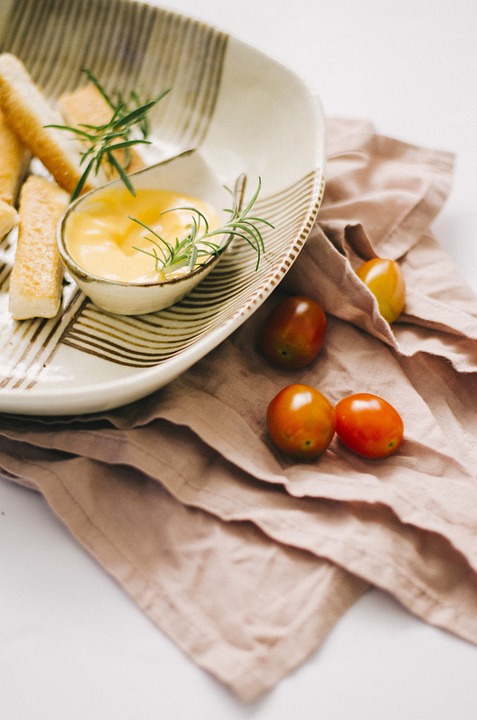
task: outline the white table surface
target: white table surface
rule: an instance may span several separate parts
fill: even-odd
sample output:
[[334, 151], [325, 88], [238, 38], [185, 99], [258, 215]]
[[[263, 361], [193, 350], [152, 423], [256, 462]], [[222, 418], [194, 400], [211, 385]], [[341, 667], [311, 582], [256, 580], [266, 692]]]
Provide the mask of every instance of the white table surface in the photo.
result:
[[[389, 597], [375, 590], [368, 593], [347, 613], [313, 657], [260, 701], [245, 707], [182, 654], [143, 614], [70, 536], [37, 494], [0, 480], [0, 719], [7, 720], [230, 720], [249, 718], [256, 720], [384, 720], [475, 720], [477, 716], [477, 649], [414, 618]], [[326, 113], [373, 119], [379, 131], [415, 143], [454, 151], [457, 159], [453, 193], [435, 225], [436, 235], [461, 267], [464, 278], [477, 290], [477, 3], [470, 0], [290, 0], [169, 0], [166, 7], [201, 19], [237, 36], [292, 67], [321, 97]]]

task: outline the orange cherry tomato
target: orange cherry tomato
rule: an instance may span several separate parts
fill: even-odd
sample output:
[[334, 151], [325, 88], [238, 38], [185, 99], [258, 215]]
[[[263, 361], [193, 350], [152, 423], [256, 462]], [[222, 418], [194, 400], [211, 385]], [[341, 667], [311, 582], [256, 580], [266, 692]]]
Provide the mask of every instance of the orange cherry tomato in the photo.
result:
[[291, 296], [281, 301], [273, 308], [262, 326], [259, 341], [261, 351], [270, 362], [277, 367], [295, 369], [304, 367], [312, 362], [321, 350], [325, 340], [327, 322], [325, 312], [319, 303], [305, 296]]
[[403, 419], [392, 405], [378, 396], [368, 393], [357, 393], [344, 398], [335, 406], [336, 416], [336, 434], [349, 449], [366, 458], [375, 459], [385, 458], [395, 452], [401, 444], [404, 431]]
[[303, 460], [310, 460], [315, 459], [327, 449], [333, 437], [335, 430], [335, 411], [333, 406], [329, 401], [318, 389], [302, 384], [292, 384], [282, 389], [271, 401], [267, 410], [267, 426], [270, 437], [277, 448], [286, 454], [296, 459]]
[[394, 260], [382, 258], [373, 258], [362, 265], [355, 271], [358, 276], [368, 288], [372, 294], [376, 297], [381, 315], [390, 323], [394, 322], [400, 315], [404, 307], [406, 299], [406, 290], [405, 283], [401, 269], [398, 263]]

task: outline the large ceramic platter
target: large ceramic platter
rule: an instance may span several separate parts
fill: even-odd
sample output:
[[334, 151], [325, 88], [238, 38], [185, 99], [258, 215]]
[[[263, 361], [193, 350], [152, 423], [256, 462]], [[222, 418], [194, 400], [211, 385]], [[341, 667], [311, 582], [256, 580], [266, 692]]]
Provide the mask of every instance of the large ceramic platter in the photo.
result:
[[153, 97], [168, 87], [172, 90], [156, 107], [152, 118], [153, 160], [166, 159], [191, 148], [202, 154], [225, 184], [245, 172], [253, 189], [259, 176], [263, 186], [255, 211], [275, 225], [264, 233], [266, 252], [257, 271], [254, 253], [247, 244], [234, 244], [213, 271], [187, 299], [167, 310], [144, 316], [112, 316], [97, 309], [70, 283], [65, 284], [62, 310], [55, 319], [14, 322], [8, 311], [8, 290], [15, 245], [15, 232], [5, 238], [0, 248], [0, 412], [34, 415], [63, 415], [101, 411], [134, 401], [164, 386], [209, 352], [245, 321], [275, 288], [295, 260], [309, 234], [319, 208], [323, 191], [324, 133], [322, 112], [316, 99], [291, 71], [254, 49], [215, 28], [153, 5], [125, 0], [2, 0], [0, 7], [0, 51], [17, 54], [50, 99], [85, 82], [82, 69], [88, 67], [109, 91], [139, 90], [142, 96]]

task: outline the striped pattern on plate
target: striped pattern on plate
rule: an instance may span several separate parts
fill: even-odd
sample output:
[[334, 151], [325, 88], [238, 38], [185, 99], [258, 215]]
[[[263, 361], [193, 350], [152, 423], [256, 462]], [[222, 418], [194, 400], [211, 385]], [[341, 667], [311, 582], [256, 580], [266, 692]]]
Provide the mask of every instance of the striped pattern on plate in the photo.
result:
[[[313, 221], [306, 208], [296, 202], [296, 197], [306, 196], [305, 187], [321, 180], [313, 173], [301, 182], [278, 195], [257, 203], [257, 214], [270, 220], [276, 229], [265, 228], [263, 233], [266, 251], [257, 270], [255, 252], [243, 241], [232, 243], [229, 250], [216, 268], [187, 298], [171, 308], [148, 315], [132, 317], [110, 315], [98, 309], [70, 285], [65, 285], [63, 311], [58, 318], [47, 320], [38, 319], [27, 322], [11, 324], [7, 345], [11, 350], [5, 355], [0, 378], [0, 387], [32, 387], [37, 380], [43, 364], [51, 358], [59, 342], [112, 362], [133, 367], [147, 367], [158, 364], [186, 351], [196, 340], [226, 321], [233, 321], [236, 314], [243, 312], [244, 299], [251, 306], [258, 303], [269, 289], [276, 286], [292, 264], [307, 237]], [[0, 268], [0, 289], [8, 290], [8, 281], [13, 249], [10, 242], [9, 252], [3, 253], [4, 263]], [[300, 221], [304, 227], [300, 239], [290, 248], [290, 230]], [[4, 260], [10, 254], [10, 262]]]
[[[151, 119], [154, 150], [151, 162], [198, 147], [221, 177], [246, 172], [252, 190], [258, 173], [262, 176], [262, 193], [253, 211], [270, 221], [276, 229], [264, 228], [266, 252], [255, 271], [256, 254], [244, 241], [234, 242], [212, 273], [185, 300], [170, 309], [139, 317], [113, 316], [99, 310], [70, 283], [66, 282], [62, 310], [56, 319], [13, 322], [8, 312], [8, 284], [14, 256], [15, 231], [0, 244], [0, 411], [51, 414], [95, 411], [135, 399], [132, 387], [137, 382], [137, 397], [159, 388], [212, 349], [250, 316], [282, 279], [304, 245], [316, 217], [323, 196], [323, 121], [318, 107], [297, 78], [267, 57], [206, 24], [136, 0], [3, 0], [0, 9], [0, 51], [18, 54], [51, 101], [87, 81], [82, 68], [90, 69], [110, 93], [119, 90], [125, 95], [134, 89], [146, 100], [171, 87], [171, 92], [155, 106]], [[117, 390], [112, 404], [110, 386], [117, 378]], [[234, 104], [234, 85], [239, 87], [240, 103]], [[125, 377], [129, 388], [123, 398], [121, 387]], [[280, 123], [275, 121], [279, 112], [287, 113]]]
[[160, 126], [160, 144], [178, 151], [197, 147], [205, 135], [216, 101], [228, 36], [199, 22], [145, 4], [122, 0], [18, 0], [13, 5], [0, 49], [15, 54], [22, 59], [35, 80], [52, 99], [87, 82], [82, 69], [87, 68], [99, 79], [107, 91], [113, 93], [119, 88], [125, 96], [133, 90], [149, 100], [169, 88], [173, 89], [167, 103], [158, 104], [152, 116], [153, 126]]
[[[317, 178], [311, 174], [300, 183], [277, 196], [256, 205], [257, 214], [271, 221], [276, 230], [265, 229], [263, 233], [266, 251], [257, 270], [255, 252], [243, 241], [233, 243], [216, 268], [196, 288], [186, 299], [172, 307], [156, 313], [132, 318], [124, 316], [111, 316], [100, 311], [87, 301], [65, 331], [62, 342], [84, 352], [88, 352], [117, 363], [138, 367], [156, 365], [184, 352], [196, 340], [226, 321], [233, 321], [236, 314], [242, 312], [245, 299], [250, 306], [257, 303], [271, 287], [275, 287], [292, 264], [308, 235], [312, 221], [306, 210], [296, 202], [296, 196], [303, 195], [304, 186], [317, 182]], [[296, 226], [297, 222], [304, 224], [301, 239], [290, 248], [290, 229]]]

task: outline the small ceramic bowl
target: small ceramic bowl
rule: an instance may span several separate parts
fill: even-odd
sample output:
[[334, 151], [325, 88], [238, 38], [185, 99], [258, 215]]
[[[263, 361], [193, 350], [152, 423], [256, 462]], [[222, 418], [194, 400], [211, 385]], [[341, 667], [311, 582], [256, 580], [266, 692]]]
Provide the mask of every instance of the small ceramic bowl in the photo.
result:
[[[175, 304], [187, 296], [207, 275], [219, 261], [231, 239], [230, 235], [225, 235], [220, 250], [205, 261], [203, 265], [186, 274], [162, 281], [128, 282], [106, 279], [93, 274], [81, 267], [71, 256], [67, 242], [67, 231], [68, 223], [74, 213], [83, 208], [84, 203], [90, 201], [93, 194], [101, 192], [102, 188], [97, 188], [83, 195], [71, 204], [59, 224], [57, 238], [60, 255], [67, 270], [72, 278], [89, 299], [98, 307], [110, 313], [124, 315], [137, 315], [155, 312]], [[130, 176], [134, 189], [147, 188], [169, 190], [200, 198], [214, 207], [225, 221], [227, 216], [221, 209], [224, 204], [224, 186], [198, 152], [190, 151], [158, 164], [146, 168]], [[235, 192], [243, 192], [244, 176], [236, 182]], [[122, 185], [122, 181], [118, 179], [108, 184], [108, 188], [117, 185]]]

